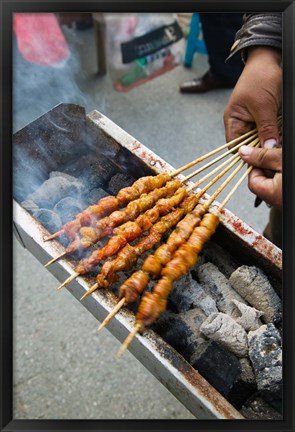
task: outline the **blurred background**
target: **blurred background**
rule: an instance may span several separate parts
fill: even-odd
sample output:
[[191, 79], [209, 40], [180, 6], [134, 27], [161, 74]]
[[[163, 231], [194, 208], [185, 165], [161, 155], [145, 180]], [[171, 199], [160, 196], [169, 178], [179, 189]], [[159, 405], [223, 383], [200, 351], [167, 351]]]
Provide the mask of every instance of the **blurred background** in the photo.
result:
[[[220, 89], [200, 94], [182, 94], [178, 87], [184, 82], [203, 75], [208, 69], [208, 59], [200, 31], [200, 40], [190, 62], [186, 56], [192, 14], [179, 13], [176, 18], [183, 32], [176, 51], [170, 50], [167, 62], [163, 64], [163, 58], [146, 59], [129, 68], [121, 66], [116, 50], [126, 35], [132, 33], [135, 18], [122, 17], [122, 22], [118, 28], [118, 16], [108, 17], [101, 14], [47, 14], [38, 17], [20, 13], [15, 16], [13, 42], [13, 128], [16, 132], [60, 103], [75, 103], [85, 107], [87, 114], [94, 109], [101, 112], [142, 143], [176, 168], [225, 143], [223, 113], [232, 89]], [[96, 336], [97, 320], [65, 290], [56, 293], [57, 280], [26, 250], [14, 238], [14, 419], [194, 419], [193, 415], [128, 352], [118, 361], [115, 356], [120, 344], [106, 329]], [[268, 210], [264, 203], [254, 210], [254, 197], [249, 191], [245, 182], [227, 207], [261, 234], [268, 218]], [[150, 80], [151, 72], [146, 69], [158, 61], [157, 70], [164, 68], [161, 74]], [[171, 54], [176, 65], [171, 63]]]

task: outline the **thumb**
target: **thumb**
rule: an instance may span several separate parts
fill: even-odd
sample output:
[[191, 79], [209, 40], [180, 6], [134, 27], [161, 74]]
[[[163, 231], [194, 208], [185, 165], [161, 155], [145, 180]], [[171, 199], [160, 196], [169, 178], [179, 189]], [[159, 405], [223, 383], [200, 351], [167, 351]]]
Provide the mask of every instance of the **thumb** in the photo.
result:
[[271, 148], [275, 147], [273, 145], [279, 146], [280, 139], [278, 122], [276, 110], [269, 108], [268, 111], [265, 106], [261, 115], [256, 116], [256, 124], [260, 141], [262, 147]]
[[259, 168], [271, 170], [277, 172], [282, 172], [282, 149], [280, 148], [275, 149], [259, 148], [255, 148], [247, 146], [242, 146], [239, 150], [239, 154], [244, 161], [250, 165]]

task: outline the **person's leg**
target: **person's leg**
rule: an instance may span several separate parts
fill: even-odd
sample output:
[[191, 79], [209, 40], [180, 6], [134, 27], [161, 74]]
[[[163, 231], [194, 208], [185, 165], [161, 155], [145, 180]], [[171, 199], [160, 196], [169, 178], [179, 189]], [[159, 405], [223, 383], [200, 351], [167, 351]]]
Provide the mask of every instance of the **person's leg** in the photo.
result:
[[280, 248], [282, 248], [282, 212], [279, 208], [273, 207], [272, 207], [270, 211], [269, 218], [269, 222], [265, 229], [263, 233], [264, 236], [273, 243]]
[[228, 56], [235, 37], [236, 32], [239, 30], [242, 24], [242, 14], [236, 13], [201, 13], [200, 15], [204, 39], [207, 47], [208, 55], [208, 59], [211, 71], [214, 76], [219, 79], [234, 85], [238, 79], [243, 69], [243, 63], [239, 55], [235, 56], [227, 62], [224, 62]]
[[239, 55], [232, 58], [227, 62], [225, 61], [229, 54], [236, 33], [242, 25], [242, 14], [232, 13], [200, 13], [204, 38], [206, 44], [210, 69], [204, 76], [184, 83], [180, 87], [180, 91], [184, 93], [200, 93], [219, 88], [233, 88], [242, 71], [244, 65]]

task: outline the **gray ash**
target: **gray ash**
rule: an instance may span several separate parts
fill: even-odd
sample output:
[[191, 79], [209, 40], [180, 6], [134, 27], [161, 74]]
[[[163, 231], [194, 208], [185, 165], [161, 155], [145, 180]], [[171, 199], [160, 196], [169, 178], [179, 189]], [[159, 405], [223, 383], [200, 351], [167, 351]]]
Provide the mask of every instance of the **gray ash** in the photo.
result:
[[191, 273], [189, 272], [174, 283], [173, 289], [169, 297], [169, 304], [172, 309], [178, 312], [184, 312], [189, 310], [193, 308], [199, 307], [207, 316], [214, 312], [217, 312], [216, 304], [213, 298], [207, 295], [200, 284], [195, 280], [192, 277]]
[[62, 224], [61, 219], [58, 214], [57, 214], [51, 210], [43, 208], [42, 208], [35, 211], [33, 211], [33, 216], [51, 233], [53, 233], [57, 231], [61, 228]]
[[71, 197], [66, 197], [62, 199], [54, 206], [53, 211], [60, 216], [62, 224], [64, 224], [69, 221], [74, 219], [78, 213], [82, 212], [82, 207], [79, 201]]
[[58, 176], [54, 171], [54, 175], [50, 176], [37, 190], [30, 194], [26, 197], [26, 201], [30, 201], [36, 204], [40, 208], [44, 208], [51, 209], [63, 198], [67, 196], [79, 196], [83, 191], [83, 185], [79, 182], [73, 177], [65, 176], [60, 172]]

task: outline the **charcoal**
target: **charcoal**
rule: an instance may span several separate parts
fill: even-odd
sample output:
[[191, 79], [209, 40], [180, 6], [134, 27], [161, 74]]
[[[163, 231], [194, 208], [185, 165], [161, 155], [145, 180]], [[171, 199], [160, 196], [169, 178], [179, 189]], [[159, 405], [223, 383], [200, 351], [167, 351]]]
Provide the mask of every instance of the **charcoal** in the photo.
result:
[[210, 263], [206, 263], [199, 268], [197, 272], [197, 276], [206, 293], [212, 297], [216, 302], [218, 310], [231, 316], [235, 309], [235, 305], [233, 304], [231, 300], [236, 299], [242, 303], [246, 303], [243, 299], [230, 285], [227, 278], [222, 274], [214, 264]]
[[196, 349], [189, 361], [194, 368], [214, 387], [226, 398], [234, 385], [234, 383], [238, 380], [241, 373], [241, 366], [239, 360], [234, 354], [227, 351], [224, 348], [214, 341], [211, 340], [202, 342]]
[[188, 273], [182, 277], [174, 282], [172, 291], [169, 297], [169, 304], [171, 304], [171, 307], [178, 312], [184, 312], [194, 307], [200, 307], [206, 315], [208, 315], [213, 312], [217, 312], [215, 301], [205, 293], [202, 287], [192, 277], [190, 273]]
[[281, 300], [274, 290], [265, 274], [258, 268], [254, 266], [249, 267], [244, 265], [234, 271], [229, 279], [231, 285], [250, 305], [263, 312], [262, 318], [264, 322], [268, 323], [272, 322], [275, 324], [280, 324], [282, 317], [282, 313]]
[[80, 203], [75, 199], [71, 197], [66, 197], [62, 199], [54, 206], [53, 211], [57, 213], [60, 217], [62, 222], [62, 224], [64, 224], [69, 221], [74, 219], [78, 213], [82, 212], [82, 207]]
[[280, 411], [281, 409], [282, 391], [282, 359], [281, 338], [279, 332], [272, 323], [261, 326], [258, 330], [249, 332], [248, 336], [249, 350], [249, 356], [253, 366], [257, 383], [257, 388], [266, 400], [276, 409]]
[[[89, 175], [92, 166], [95, 161], [94, 156], [92, 155], [84, 155], [80, 157], [77, 160], [64, 169], [64, 173], [76, 177], [74, 178], [78, 178], [82, 181], [87, 177], [87, 173]], [[102, 175], [98, 172], [97, 174], [98, 178], [98, 182], [101, 176], [101, 180], [100, 183], [103, 183], [105, 181]]]
[[248, 345], [247, 334], [243, 327], [239, 324], [232, 318], [230, 316], [220, 312], [211, 314], [203, 323], [200, 329], [203, 334], [207, 337], [218, 342], [227, 349], [232, 352], [239, 357], [246, 357], [248, 354]]
[[117, 195], [120, 190], [121, 189], [125, 187], [130, 186], [134, 183], [135, 179], [131, 176], [123, 173], [116, 173], [110, 180], [108, 184], [107, 189], [111, 195]]
[[37, 204], [31, 199], [24, 200], [26, 201], [21, 202], [22, 207], [28, 211], [28, 212], [33, 213], [33, 212], [38, 210], [39, 208]]
[[100, 188], [95, 188], [91, 190], [87, 192], [87, 193], [83, 199], [83, 206], [85, 207], [90, 205], [97, 204], [100, 199], [109, 195], [104, 189]]
[[99, 155], [88, 154], [82, 156], [74, 163], [66, 167], [63, 171], [77, 178], [84, 184], [87, 189], [92, 189], [96, 187], [102, 187], [106, 185], [110, 179], [117, 171], [117, 167], [113, 164], [109, 158], [100, 153]]
[[263, 313], [262, 311], [258, 311], [258, 310], [250, 306], [241, 303], [236, 300], [232, 300], [233, 303], [236, 307], [237, 308], [233, 311], [232, 318], [234, 318], [236, 322], [240, 324], [246, 331], [255, 330], [259, 328], [262, 324], [261, 320], [259, 318]]
[[50, 232], [48, 233], [53, 233], [57, 231], [61, 228], [62, 224], [60, 217], [54, 212], [50, 210], [42, 208], [33, 212], [33, 216]]
[[234, 260], [230, 254], [223, 248], [215, 243], [209, 240], [204, 247], [203, 251], [203, 255], [206, 262], [210, 262], [214, 264], [219, 270], [222, 273], [228, 278], [229, 278], [231, 274], [238, 266], [238, 265]]
[[39, 208], [43, 208], [52, 209], [56, 203], [66, 196], [73, 195], [79, 195], [81, 191], [81, 184], [74, 178], [72, 182], [67, 178], [60, 176], [54, 176], [45, 181], [36, 191], [27, 196], [27, 200], [33, 200]]
[[240, 411], [240, 412], [246, 419], [253, 420], [282, 420], [282, 415], [278, 412], [263, 399], [259, 394], [255, 394], [247, 400]]
[[193, 351], [197, 345], [205, 339], [200, 336], [199, 332], [194, 332], [195, 325], [194, 323], [192, 328], [183, 317], [177, 314], [167, 311], [160, 316], [160, 318], [152, 325], [152, 329], [158, 333], [164, 340], [187, 359], [192, 355]]
[[237, 409], [240, 409], [246, 401], [257, 389], [256, 384], [254, 373], [251, 364], [247, 358], [241, 358], [240, 360], [241, 372], [233, 386], [227, 396], [228, 401]]

